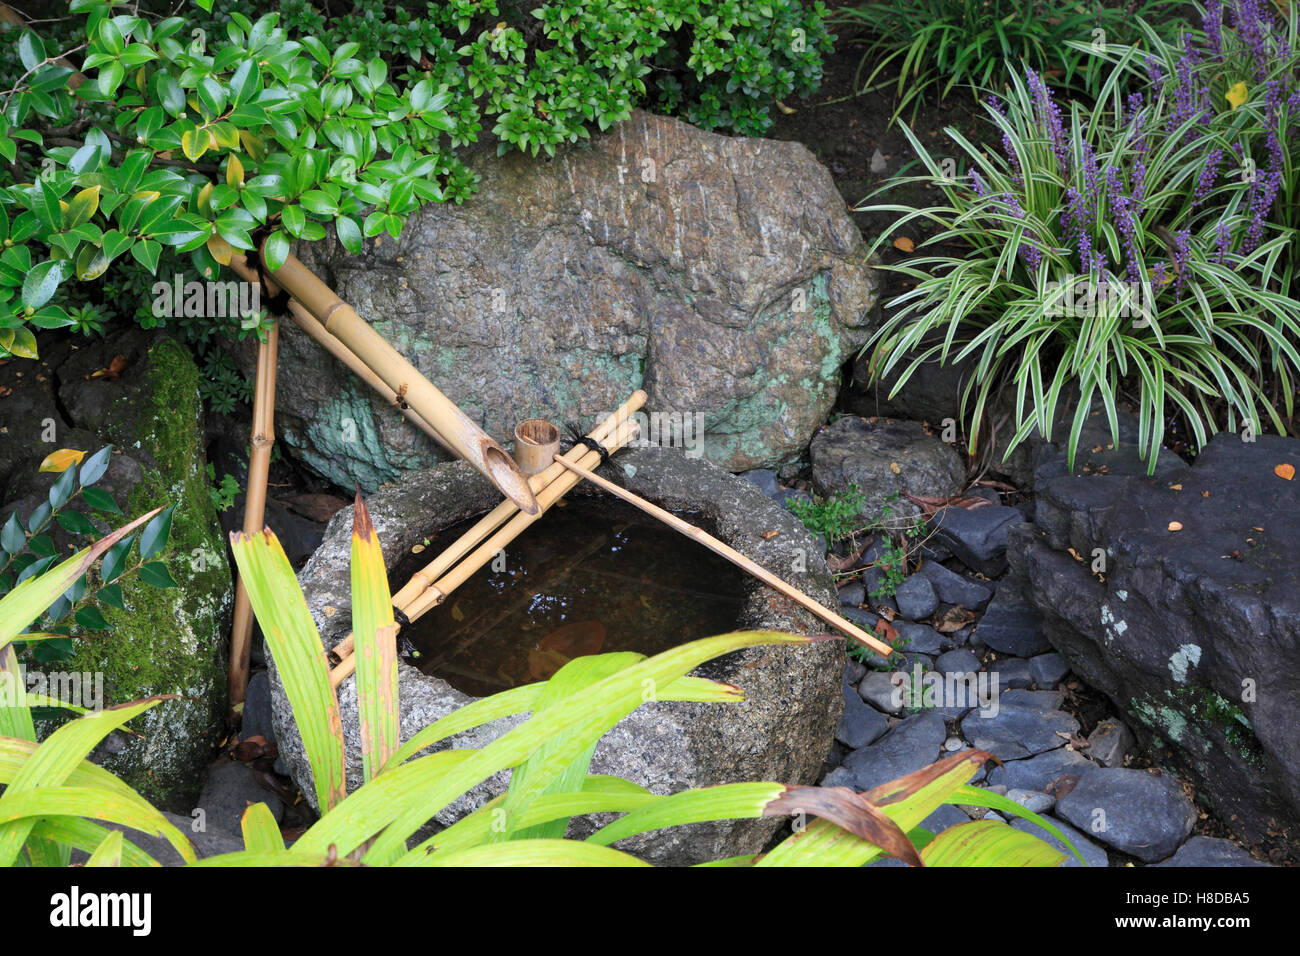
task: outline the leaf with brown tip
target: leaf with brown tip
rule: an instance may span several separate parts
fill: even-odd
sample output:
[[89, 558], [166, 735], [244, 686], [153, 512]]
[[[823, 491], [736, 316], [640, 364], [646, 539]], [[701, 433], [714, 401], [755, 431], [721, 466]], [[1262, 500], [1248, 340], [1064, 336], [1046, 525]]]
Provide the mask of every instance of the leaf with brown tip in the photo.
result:
[[898, 824], [882, 812], [869, 800], [846, 787], [795, 786], [790, 788], [766, 805], [763, 816], [777, 816], [809, 814], [830, 822], [913, 866], [922, 866], [921, 860], [915, 847]]

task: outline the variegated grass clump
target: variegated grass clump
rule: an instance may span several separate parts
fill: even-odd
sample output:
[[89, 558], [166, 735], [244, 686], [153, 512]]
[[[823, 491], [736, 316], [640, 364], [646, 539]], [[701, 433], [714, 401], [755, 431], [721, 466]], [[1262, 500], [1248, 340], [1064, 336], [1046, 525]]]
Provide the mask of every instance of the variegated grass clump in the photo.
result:
[[1222, 25], [1218, 58], [1191, 35], [1174, 44], [1142, 26], [1154, 56], [1128, 46], [1097, 55], [1109, 62], [1095, 108], [1058, 105], [1041, 75], [1015, 76], [1004, 98], [990, 98], [985, 107], [1001, 141], [1001, 154], [987, 154], [954, 129], [946, 130], [961, 159], [935, 155], [905, 129], [926, 173], [905, 179], [938, 187], [944, 201], [927, 209], [892, 204], [865, 207], [901, 214], [871, 251], [920, 221], [938, 229], [916, 255], [888, 268], [916, 280], [867, 348], [875, 351], [873, 366], [881, 376], [908, 360], [893, 390], [897, 391], [925, 359], [976, 361], [963, 397], [971, 453], [977, 448], [991, 400], [1004, 385], [1014, 390], [1015, 431], [1006, 454], [1036, 431], [1051, 438], [1053, 422], [1071, 390], [1078, 393], [1067, 450], [1072, 467], [1082, 425], [1098, 397], [1118, 441], [1117, 406], [1130, 395], [1139, 407], [1140, 451], [1152, 470], [1170, 419], [1180, 418], [1199, 447], [1219, 428], [1284, 431], [1283, 415], [1292, 417], [1300, 364], [1300, 263], [1295, 232], [1300, 171], [1300, 48], [1295, 45], [1297, 10], [1292, 6], [1287, 24], [1274, 20], [1273, 57], [1256, 62], [1250, 43]]

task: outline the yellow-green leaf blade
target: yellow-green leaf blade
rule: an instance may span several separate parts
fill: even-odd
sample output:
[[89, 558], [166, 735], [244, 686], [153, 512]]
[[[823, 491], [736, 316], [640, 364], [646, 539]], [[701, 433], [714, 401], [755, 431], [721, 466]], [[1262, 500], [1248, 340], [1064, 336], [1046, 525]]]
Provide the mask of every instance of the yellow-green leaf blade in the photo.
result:
[[482, 867], [641, 867], [650, 865], [629, 854], [581, 841], [536, 839], [478, 846], [445, 854], [430, 854], [423, 858], [423, 865], [436, 867], [457, 866]]
[[248, 535], [241, 532], [231, 534], [232, 551], [253, 608], [278, 669], [311, 766], [319, 805], [324, 812], [338, 804], [346, 794], [342, 724], [338, 700], [329, 679], [328, 663], [318, 633], [292, 569], [276, 537], [268, 530]]
[[0, 647], [7, 645], [29, 624], [38, 617], [52, 604], [110, 547], [137, 527], [155, 516], [162, 508], [157, 508], [95, 542], [90, 548], [83, 549], [61, 563], [20, 583], [0, 600]]
[[947, 866], [994, 867], [1000, 866], [1047, 867], [1058, 866], [1066, 859], [1066, 855], [1031, 834], [1013, 828], [999, 820], [980, 820], [951, 827], [937, 835], [920, 853], [924, 866]]
[[680, 792], [662, 797], [651, 805], [630, 812], [594, 833], [587, 841], [600, 845], [608, 845], [631, 836], [669, 827], [700, 822], [730, 819], [756, 819], [762, 817], [766, 806], [788, 789], [787, 785], [766, 782], [721, 785]]
[[[0, 820], [9, 820], [0, 824], [0, 865], [12, 865], [28, 835], [34, 820], [9, 813], [11, 802], [23, 799], [24, 794], [37, 790], [47, 791], [62, 784], [91, 751], [107, 734], [165, 699], [172, 699], [170, 694], [108, 708], [76, 719], [58, 728], [31, 754], [0, 796]], [[106, 791], [84, 791], [103, 792], [108, 797], [114, 796]], [[185, 852], [192, 853], [187, 844]], [[71, 815], [80, 815], [76, 810]]]
[[359, 491], [355, 498], [351, 559], [351, 578], [354, 648], [356, 659], [356, 681], [364, 780], [373, 779], [398, 748], [398, 672], [396, 648], [397, 632], [385, 565], [378, 538]]
[[122, 866], [123, 848], [123, 839], [121, 831], [112, 830], [105, 837], [86, 862], [86, 867], [118, 867]]
[[241, 829], [247, 851], [258, 853], [283, 852], [285, 847], [279, 828], [268, 806], [264, 803], [257, 803], [247, 807], [241, 817]]

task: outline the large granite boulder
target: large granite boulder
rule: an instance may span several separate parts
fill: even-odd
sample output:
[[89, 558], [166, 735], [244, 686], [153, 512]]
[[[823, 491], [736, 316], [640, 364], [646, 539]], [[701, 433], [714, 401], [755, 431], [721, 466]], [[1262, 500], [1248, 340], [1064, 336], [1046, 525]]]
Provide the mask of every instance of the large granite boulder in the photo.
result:
[[[179, 694], [130, 722], [131, 735], [114, 731], [96, 751], [93, 757], [152, 801], [188, 813], [223, 724], [226, 688], [223, 638], [233, 600], [232, 579], [206, 468], [199, 372], [187, 348], [162, 333], [133, 329], [108, 339], [76, 344], [68, 337], [42, 336], [40, 361], [13, 360], [0, 368], [0, 433], [0, 522], [15, 509], [24, 520], [46, 497], [56, 475], [36, 472], [41, 461], [54, 448], [67, 447], [93, 452], [109, 443], [115, 447], [106, 476], [96, 485], [111, 492], [126, 515], [135, 517], [157, 506], [175, 505], [166, 563], [178, 587], [158, 591], [129, 574], [121, 591], [127, 610], [101, 607], [113, 629], [76, 640], [71, 658], [51, 666], [63, 671], [103, 673], [106, 706], [159, 694]], [[121, 361], [118, 373], [104, 375], [116, 355]]]
[[1300, 715], [1300, 482], [1288, 480], [1285, 465], [1300, 467], [1300, 440], [1260, 435], [1251, 442], [1225, 432], [1213, 439], [1191, 467], [1171, 459], [1156, 477], [1118, 473], [1067, 476], [1060, 467], [1039, 469], [1036, 524], [1013, 527], [1007, 550], [1013, 571], [1025, 582], [1025, 593], [1044, 615], [1047, 636], [1085, 683], [1107, 693], [1145, 743], [1184, 774], [1232, 827], [1249, 839], [1300, 845], [1300, 746], [1295, 733]]
[[[741, 686], [746, 699], [739, 704], [645, 703], [606, 734], [596, 750], [592, 772], [624, 776], [660, 794], [725, 782], [753, 780], [812, 783], [829, 751], [843, 708], [844, 643], [831, 641], [800, 647], [764, 647], [742, 651], [704, 665], [700, 674]], [[666, 508], [694, 510], [713, 523], [720, 538], [830, 607], [836, 593], [817, 542], [800, 524], [752, 484], [674, 449], [645, 448], [620, 451], [613, 466], [623, 485]], [[444, 527], [493, 507], [500, 495], [464, 462], [441, 464], [406, 477], [368, 498], [368, 507], [390, 568], [437, 525]], [[710, 822], [646, 835], [618, 845], [657, 863], [683, 864], [760, 851], [781, 825], [777, 820]], [[352, 510], [347, 508], [332, 519], [323, 544], [298, 577], [326, 646], [331, 647], [350, 631], [349, 557]], [[402, 740], [472, 699], [442, 680], [402, 663], [398, 674]], [[765, 628], [804, 633], [826, 633], [827, 627], [799, 606], [753, 580], [736, 629]], [[310, 770], [277, 672], [271, 663], [274, 718], [280, 753], [309, 800], [313, 792]], [[354, 678], [340, 686], [349, 788], [357, 787], [362, 777]], [[503, 773], [475, 788], [435, 817], [438, 824], [449, 824], [504, 790], [508, 777]], [[501, 720], [450, 739], [451, 746], [482, 747], [517, 722]], [[584, 483], [569, 493], [569, 498], [593, 492]], [[780, 534], [766, 539], [760, 533], [774, 530]]]
[[[298, 254], [445, 393], [502, 442], [524, 418], [589, 419], [614, 410], [635, 387], [647, 389], [650, 410], [703, 416], [705, 456], [732, 471], [776, 465], [799, 454], [836, 400], [842, 363], [867, 339], [875, 313], [876, 283], [864, 260], [864, 246], [826, 169], [799, 143], [725, 137], [638, 110], [629, 120], [550, 160], [476, 153], [469, 161], [482, 178], [477, 195], [460, 205], [431, 205], [412, 217], [399, 241], [372, 239], [361, 256], [350, 256], [334, 239], [302, 246]], [[366, 491], [447, 456], [298, 330], [287, 323], [282, 332], [276, 424], [282, 437], [313, 468], [347, 488], [358, 480]], [[252, 351], [242, 357], [251, 372]]]

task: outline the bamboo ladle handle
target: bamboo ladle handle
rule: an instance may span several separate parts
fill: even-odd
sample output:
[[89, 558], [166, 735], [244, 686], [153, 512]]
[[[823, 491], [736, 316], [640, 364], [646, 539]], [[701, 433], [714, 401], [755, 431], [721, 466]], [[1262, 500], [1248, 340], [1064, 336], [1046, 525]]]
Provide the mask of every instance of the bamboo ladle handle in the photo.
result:
[[832, 611], [713, 536], [633, 493], [585, 468], [557, 456], [554, 460], [594, 484], [656, 518], [732, 563], [797, 603], [850, 638], [887, 658], [894, 653], [894, 649], [868, 634], [838, 614]]

